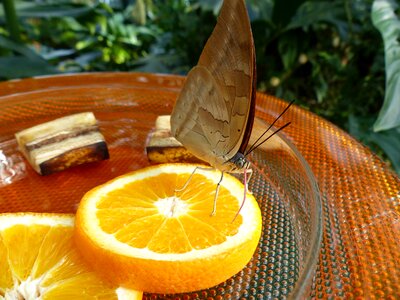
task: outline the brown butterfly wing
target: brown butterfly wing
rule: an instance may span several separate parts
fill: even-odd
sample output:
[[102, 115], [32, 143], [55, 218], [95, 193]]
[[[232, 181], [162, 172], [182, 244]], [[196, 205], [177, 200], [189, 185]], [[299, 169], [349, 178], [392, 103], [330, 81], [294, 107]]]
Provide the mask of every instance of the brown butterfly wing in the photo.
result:
[[253, 74], [253, 78], [252, 91], [250, 103], [249, 112], [246, 127], [239, 151], [241, 153], [245, 155], [247, 155], [246, 149], [248, 145], [252, 132], [253, 125], [255, 116], [256, 92], [256, 86], [257, 82], [256, 77], [257, 77], [256, 68], [255, 52], [254, 50], [254, 55]]
[[220, 169], [224, 169], [224, 164], [238, 152], [244, 138], [252, 105], [254, 66], [254, 48], [250, 25], [245, 5], [243, 0], [224, 1], [216, 27], [206, 44], [200, 57], [198, 65], [189, 73], [183, 89], [178, 98], [171, 117], [171, 128], [174, 135], [182, 144], [197, 156]]
[[[188, 150], [201, 159], [210, 163], [211, 165], [216, 166], [223, 163], [224, 159], [217, 155], [213, 149], [219, 149], [221, 143], [224, 144], [229, 139], [230, 131], [230, 126], [226, 121], [229, 117], [227, 108], [220, 104], [220, 100], [223, 96], [219, 88], [214, 79], [206, 68], [200, 66], [196, 66], [189, 72], [184, 86], [176, 103], [171, 116], [171, 129], [172, 133]], [[190, 98], [190, 102], [185, 100]]]

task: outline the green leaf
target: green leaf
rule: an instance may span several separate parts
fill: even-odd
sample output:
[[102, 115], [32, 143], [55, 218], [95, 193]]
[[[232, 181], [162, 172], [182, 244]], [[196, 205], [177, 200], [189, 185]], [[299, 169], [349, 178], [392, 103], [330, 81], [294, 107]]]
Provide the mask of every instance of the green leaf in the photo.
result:
[[42, 54], [44, 59], [47, 60], [56, 59], [66, 57], [74, 54], [77, 52], [73, 49], [60, 49], [56, 50], [52, 50]]
[[[346, 37], [349, 31], [348, 29], [348, 25], [346, 21], [344, 5], [341, 1], [309, 1], [302, 4], [299, 8], [294, 16], [286, 28], [287, 30], [296, 28], [300, 28], [309, 26], [318, 22], [326, 22], [331, 24], [335, 26], [339, 32], [341, 36]], [[287, 2], [283, 1], [279, 1], [282, 2]]]
[[390, 160], [394, 168], [399, 175], [400, 173], [400, 129], [398, 128], [392, 129], [382, 132], [372, 132], [370, 137], [371, 141], [375, 143], [382, 149], [383, 149], [386, 154]]
[[94, 37], [87, 37], [86, 39], [78, 41], [75, 46], [77, 50], [82, 50], [88, 48], [93, 45], [97, 42], [97, 39]]
[[146, 4], [144, 0], [136, 0], [135, 4], [133, 6], [132, 12], [132, 16], [136, 23], [140, 24], [141, 25], [145, 25], [146, 23], [147, 17]]
[[29, 57], [19, 56], [9, 56], [7, 57], [0, 57], [0, 77], [8, 79], [21, 78], [25, 77], [29, 77], [41, 75], [56, 74], [60, 72], [50, 65], [44, 60], [33, 59]]
[[101, 57], [101, 52], [99, 51], [91, 51], [93, 52], [89, 52], [76, 57], [74, 60], [76, 63], [83, 67], [85, 67], [89, 65], [92, 61]]
[[386, 73], [386, 86], [384, 102], [374, 126], [374, 131], [381, 131], [400, 126], [400, 21], [395, 12], [398, 7], [398, 4], [390, 0], [375, 0], [372, 6], [372, 20], [374, 25], [380, 32], [384, 42]]
[[198, 5], [204, 10], [211, 10], [215, 13], [213, 14], [218, 14], [219, 11], [222, 5], [223, 0], [198, 0]]
[[15, 5], [13, 0], [3, 0], [4, 14], [5, 12], [6, 17], [5, 19], [10, 36], [13, 40], [17, 42], [21, 42], [20, 26], [18, 20], [15, 8]]
[[166, 61], [163, 55], [156, 55], [158, 56], [149, 55], [149, 56], [141, 58], [135, 61], [134, 67], [136, 72], [145, 72], [164, 73], [171, 73], [171, 69], [167, 67]]
[[0, 35], [0, 47], [4, 48], [30, 58], [34, 60], [35, 59], [41, 59], [41, 57], [34, 51], [28, 47], [22, 44], [18, 43], [15, 42], [8, 38], [4, 36]]
[[274, 5], [275, 0], [262, 0], [264, 1], [256, 0], [250, 0], [246, 1], [250, 20], [253, 21], [257, 20], [261, 20], [269, 22], [272, 20], [272, 17]]
[[[81, 16], [90, 12], [96, 7], [84, 5], [77, 5], [70, 2], [70, 1], [58, 3], [50, 4], [52, 3], [28, 2], [23, 1], [19, 2], [19, 0], [16, 4], [16, 8], [18, 17], [23, 18], [38, 18], [61, 17], [76, 17]], [[0, 17], [4, 17], [1, 15], [0, 13]]]
[[[357, 116], [350, 114], [348, 121], [349, 121], [348, 125], [349, 133], [355, 137], [363, 143], [371, 148], [374, 152], [379, 154], [382, 158], [383, 155], [384, 160], [389, 160], [392, 166], [399, 175], [400, 173], [400, 128], [392, 129], [381, 132], [372, 132], [372, 125], [374, 121], [373, 117], [363, 117]], [[384, 155], [381, 154], [383, 150]]]
[[323, 101], [326, 97], [328, 90], [328, 84], [323, 75], [322, 74], [316, 78], [316, 81], [315, 88], [314, 88], [316, 96], [318, 103], [322, 103]]
[[[252, 21], [257, 20], [262, 20], [271, 21], [273, 12], [274, 2], [278, 2], [273, 0], [246, 0], [246, 4], [250, 20]], [[223, 1], [221, 0], [196, 0], [197, 4], [201, 9], [206, 10], [211, 10], [216, 15], [218, 14], [222, 5]], [[295, 0], [298, 1], [305, 1], [303, 0]]]
[[272, 19], [274, 24], [281, 28], [285, 27], [291, 20], [300, 6], [306, 1], [304, 0], [294, 0], [288, 1], [276, 0], [274, 4]]
[[285, 70], [290, 70], [288, 69], [294, 68], [293, 67], [297, 61], [298, 55], [299, 55], [298, 50], [298, 46], [299, 42], [297, 38], [291, 35], [290, 36], [284, 35], [282, 35], [280, 39], [278, 41], [278, 50], [280, 54]]

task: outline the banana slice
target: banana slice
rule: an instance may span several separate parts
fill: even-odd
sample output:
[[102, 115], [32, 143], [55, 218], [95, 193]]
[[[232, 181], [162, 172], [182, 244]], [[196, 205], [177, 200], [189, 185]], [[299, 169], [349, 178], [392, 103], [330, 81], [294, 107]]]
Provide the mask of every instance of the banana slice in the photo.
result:
[[86, 163], [110, 158], [106, 142], [98, 127], [97, 120], [92, 112], [85, 112], [64, 117], [23, 130], [15, 134], [16, 139], [20, 150], [35, 170], [41, 175], [45, 175], [64, 170], [70, 167]]
[[156, 121], [154, 131], [150, 134], [146, 144], [146, 150], [147, 156], [149, 161], [153, 163], [174, 163], [178, 162], [197, 163], [205, 163], [197, 158], [190, 152], [178, 141], [172, 136], [170, 128], [170, 115], [164, 115], [158, 117]]

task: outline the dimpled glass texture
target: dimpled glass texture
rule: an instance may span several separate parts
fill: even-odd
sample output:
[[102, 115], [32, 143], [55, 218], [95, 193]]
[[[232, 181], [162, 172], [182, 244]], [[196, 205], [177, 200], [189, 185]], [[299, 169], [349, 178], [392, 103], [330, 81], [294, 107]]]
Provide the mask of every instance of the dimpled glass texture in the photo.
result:
[[[283, 299], [287, 298], [376, 299], [398, 299], [400, 276], [398, 266], [400, 262], [399, 226], [400, 198], [398, 177], [367, 149], [345, 133], [328, 122], [294, 105], [279, 121], [278, 126], [291, 120], [292, 124], [251, 154], [253, 174], [249, 187], [257, 199], [262, 210], [263, 232], [259, 245], [252, 259], [242, 271], [218, 286], [206, 290], [180, 295], [145, 294], [143, 299]], [[54, 76], [4, 82], [0, 83], [0, 212], [34, 211], [39, 212], [74, 212], [83, 194], [90, 189], [117, 176], [149, 165], [144, 147], [158, 115], [170, 114], [175, 100], [185, 77], [135, 73], [95, 73], [89, 74]], [[93, 111], [108, 144], [111, 158], [105, 161], [79, 166], [48, 176], [39, 176], [30, 167], [17, 149], [14, 133], [25, 128], [66, 115], [85, 111]], [[256, 118], [251, 141], [286, 108], [287, 102], [261, 93], [257, 95]]]

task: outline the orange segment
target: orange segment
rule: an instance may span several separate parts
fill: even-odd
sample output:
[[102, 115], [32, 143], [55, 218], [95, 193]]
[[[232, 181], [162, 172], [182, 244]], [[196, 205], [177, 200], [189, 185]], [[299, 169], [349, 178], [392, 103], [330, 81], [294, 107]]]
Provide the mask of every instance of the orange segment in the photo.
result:
[[[38, 278], [46, 273], [59, 263], [62, 258], [72, 251], [69, 250], [74, 247], [72, 243], [72, 233], [70, 227], [63, 227], [59, 226], [57, 227], [50, 227], [48, 230], [46, 235], [42, 241], [40, 249], [35, 259], [35, 262], [32, 268], [31, 275], [34, 278]], [[30, 227], [25, 227], [28, 229]], [[29, 239], [26, 241], [29, 242]]]
[[13, 284], [13, 278], [9, 263], [8, 262], [8, 251], [4, 244], [2, 239], [0, 235], [0, 264], [1, 268], [0, 277], [0, 295], [5, 295], [6, 291], [6, 289], [12, 286]]
[[176, 191], [184, 186], [196, 166], [188, 164], [164, 164], [143, 169], [117, 178], [88, 192], [81, 201], [77, 213], [75, 237], [82, 254], [103, 277], [116, 284], [150, 292], [167, 293], [176, 293], [197, 290], [210, 287], [222, 282], [241, 270], [252, 257], [261, 235], [261, 212], [253, 195], [247, 194], [247, 199], [237, 218], [235, 218], [243, 199], [244, 186], [234, 177], [226, 175], [222, 181], [217, 202], [216, 215], [211, 216], [216, 186], [220, 178], [219, 171], [197, 171], [183, 191]]
[[30, 274], [41, 246], [43, 238], [45, 237], [50, 228], [49, 226], [41, 225], [35, 225], [30, 228], [24, 225], [16, 225], [11, 229], [5, 229], [2, 233], [2, 241], [6, 249], [12, 250], [7, 253], [9, 266], [14, 277], [20, 281], [26, 280]]
[[[0, 214], [0, 299], [104, 299], [141, 299], [142, 292], [121, 289], [106, 283], [98, 277], [94, 271], [86, 264], [76, 249], [72, 238], [74, 219], [73, 215], [20, 213], [21, 214]], [[124, 296], [119, 296], [118, 292], [124, 294]]]

